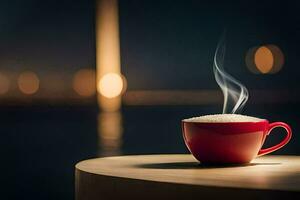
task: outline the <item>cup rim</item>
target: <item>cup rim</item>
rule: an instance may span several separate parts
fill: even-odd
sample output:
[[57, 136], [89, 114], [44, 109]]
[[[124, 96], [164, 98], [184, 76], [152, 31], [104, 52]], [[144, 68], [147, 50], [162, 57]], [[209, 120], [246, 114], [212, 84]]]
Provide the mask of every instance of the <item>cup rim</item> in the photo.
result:
[[224, 124], [222, 125], [229, 124], [250, 124], [263, 123], [267, 123], [265, 122], [269, 123], [270, 122], [266, 119], [262, 119], [258, 121], [250, 121], [234, 122], [205, 122], [189, 121], [185, 121], [189, 119], [184, 119], [180, 121], [183, 123], [187, 123], [198, 124]]

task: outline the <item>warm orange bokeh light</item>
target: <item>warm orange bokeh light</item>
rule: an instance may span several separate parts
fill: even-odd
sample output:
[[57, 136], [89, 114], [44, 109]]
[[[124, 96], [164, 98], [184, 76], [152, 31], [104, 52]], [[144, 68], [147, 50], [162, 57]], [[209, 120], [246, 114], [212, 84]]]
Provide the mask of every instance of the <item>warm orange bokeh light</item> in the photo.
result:
[[75, 75], [73, 79], [73, 88], [80, 96], [84, 96], [86, 97], [94, 95], [96, 90], [96, 86], [95, 88], [96, 82], [95, 71], [91, 69], [80, 69]]
[[272, 70], [271, 69], [270, 73], [275, 73], [279, 72], [282, 68], [284, 64], [284, 55], [280, 48], [278, 46], [274, 45], [267, 45], [267, 48], [272, 52], [274, 60], [274, 64]]
[[122, 78], [119, 74], [113, 73], [108, 73], [101, 78], [98, 84], [98, 90], [100, 94], [107, 98], [113, 98], [118, 96], [121, 94], [123, 87], [123, 82]]
[[266, 74], [264, 73], [268, 73], [272, 70], [274, 63], [274, 57], [272, 52], [269, 48], [265, 46], [262, 46], [256, 50], [254, 57], [254, 61], [257, 68], [260, 72]]
[[247, 53], [245, 58], [246, 64], [249, 70], [254, 73], [271, 74], [272, 74], [276, 73], [280, 71], [284, 64], [284, 55], [280, 48], [278, 46], [271, 44], [267, 44], [259, 47], [253, 47], [249, 49]]
[[10, 82], [9, 80], [4, 74], [0, 73], [0, 95], [2, 95], [8, 92], [10, 86]]
[[39, 84], [40, 82], [38, 76], [33, 72], [27, 71], [29, 72], [23, 72], [18, 78], [18, 86], [21, 92], [25, 93], [23, 94], [29, 94], [27, 95], [33, 94], [37, 92], [39, 88]]

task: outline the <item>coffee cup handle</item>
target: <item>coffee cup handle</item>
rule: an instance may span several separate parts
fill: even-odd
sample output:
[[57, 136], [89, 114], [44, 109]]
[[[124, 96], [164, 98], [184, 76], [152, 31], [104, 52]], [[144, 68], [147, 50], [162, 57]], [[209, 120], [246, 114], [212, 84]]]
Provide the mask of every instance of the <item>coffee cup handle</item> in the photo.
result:
[[285, 138], [278, 144], [271, 147], [265, 149], [261, 149], [258, 153], [258, 156], [262, 156], [263, 155], [268, 154], [277, 150], [281, 148], [288, 143], [291, 138], [292, 134], [292, 131], [289, 125], [285, 123], [281, 122], [276, 122], [269, 124], [267, 135], [268, 136], [274, 128], [276, 128], [280, 127], [285, 129], [287, 134]]

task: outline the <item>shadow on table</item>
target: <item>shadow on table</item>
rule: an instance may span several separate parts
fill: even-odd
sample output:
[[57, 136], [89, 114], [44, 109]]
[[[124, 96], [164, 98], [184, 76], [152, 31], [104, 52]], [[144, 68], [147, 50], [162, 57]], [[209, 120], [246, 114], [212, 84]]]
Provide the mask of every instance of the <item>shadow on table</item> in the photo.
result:
[[203, 164], [196, 162], [173, 162], [171, 163], [150, 163], [137, 165], [137, 167], [141, 168], [154, 169], [200, 169], [219, 168], [224, 168], [243, 167], [248, 167], [262, 165], [279, 165], [282, 163], [257, 163], [237, 164], [225, 164], [221, 165], [213, 164]]

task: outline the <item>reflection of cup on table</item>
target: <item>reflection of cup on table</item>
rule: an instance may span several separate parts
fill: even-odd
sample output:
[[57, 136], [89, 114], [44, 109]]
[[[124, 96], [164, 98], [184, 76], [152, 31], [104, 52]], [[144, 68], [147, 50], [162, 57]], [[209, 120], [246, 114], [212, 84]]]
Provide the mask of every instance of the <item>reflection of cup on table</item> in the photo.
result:
[[[248, 116], [232, 114], [220, 114], [216, 115], [210, 115], [182, 120], [182, 129], [185, 143], [190, 151], [194, 156], [198, 160], [202, 163], [224, 164], [229, 163], [248, 163], [257, 156], [261, 156], [270, 153], [279, 149], [288, 143], [291, 138], [292, 133], [291, 128], [287, 124], [280, 122], [269, 123], [267, 120]], [[278, 144], [269, 148], [261, 149], [266, 138], [273, 129], [278, 127], [281, 127], [285, 129], [287, 133], [286, 137]]]

